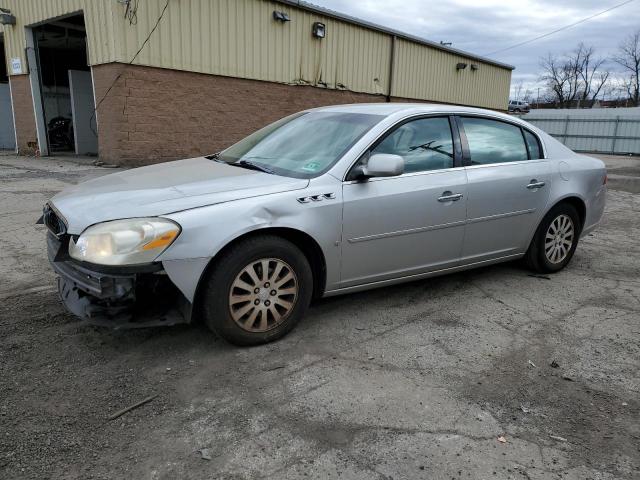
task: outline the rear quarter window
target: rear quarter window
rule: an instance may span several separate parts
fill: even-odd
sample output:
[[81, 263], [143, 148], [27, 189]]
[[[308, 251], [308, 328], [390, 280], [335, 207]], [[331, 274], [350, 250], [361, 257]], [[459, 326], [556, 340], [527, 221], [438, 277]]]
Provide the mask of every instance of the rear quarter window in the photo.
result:
[[539, 159], [543, 158], [541, 146], [539, 141], [535, 135], [528, 131], [523, 129], [523, 131], [528, 150], [529, 151], [530, 159]]

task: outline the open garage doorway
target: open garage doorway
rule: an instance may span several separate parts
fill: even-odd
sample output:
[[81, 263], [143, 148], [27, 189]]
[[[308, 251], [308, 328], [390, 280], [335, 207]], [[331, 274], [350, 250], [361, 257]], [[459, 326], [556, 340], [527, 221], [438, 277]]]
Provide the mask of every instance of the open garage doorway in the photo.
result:
[[31, 28], [34, 58], [29, 61], [36, 64], [37, 84], [32, 86], [39, 88], [39, 95], [33, 96], [40, 99], [41, 108], [36, 108], [36, 115], [43, 115], [43, 121], [37, 123], [46, 130], [47, 151], [49, 155], [73, 154], [78, 155], [95, 155], [98, 151], [98, 138], [96, 118], [94, 114], [94, 99], [91, 72], [88, 61], [86, 34], [83, 14], [78, 14], [47, 22]]
[[13, 112], [8, 74], [6, 68], [5, 48], [3, 34], [0, 32], [0, 150], [14, 150], [16, 145]]

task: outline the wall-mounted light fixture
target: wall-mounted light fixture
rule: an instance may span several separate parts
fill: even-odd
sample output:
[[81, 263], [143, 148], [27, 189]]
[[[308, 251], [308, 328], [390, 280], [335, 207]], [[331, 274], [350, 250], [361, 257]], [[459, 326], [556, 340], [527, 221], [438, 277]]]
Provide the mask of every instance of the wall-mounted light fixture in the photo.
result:
[[313, 23], [312, 32], [313, 36], [317, 38], [324, 38], [326, 35], [326, 25], [320, 22], [315, 22]]
[[456, 68], [458, 70], [462, 70], [466, 69], [467, 65], [466, 63], [460, 62], [461, 63], [457, 63]]
[[273, 11], [273, 16], [274, 20], [285, 22], [291, 21], [290, 20], [290, 18], [288, 14], [280, 11]]
[[5, 25], [15, 25], [16, 23], [16, 16], [12, 15], [10, 10], [4, 8], [0, 8], [0, 24]]
[[471, 64], [471, 70], [473, 71], [477, 71], [479, 68], [480, 67], [476, 64]]

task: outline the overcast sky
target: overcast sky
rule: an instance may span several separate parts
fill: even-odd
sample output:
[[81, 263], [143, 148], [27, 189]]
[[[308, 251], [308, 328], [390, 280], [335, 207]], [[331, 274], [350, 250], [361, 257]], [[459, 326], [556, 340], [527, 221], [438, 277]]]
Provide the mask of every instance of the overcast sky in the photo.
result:
[[[452, 42], [454, 47], [484, 56], [489, 53], [562, 27], [621, 3], [622, 0], [413, 0], [310, 0], [315, 4], [434, 41]], [[517, 67], [512, 76], [512, 85], [521, 81], [534, 90], [538, 85], [540, 58], [549, 52], [560, 54], [572, 49], [581, 41], [596, 48], [598, 55], [605, 56], [614, 53], [622, 40], [640, 27], [640, 0], [635, 1], [578, 25], [535, 42], [488, 57]], [[612, 62], [611, 69], [618, 69]]]

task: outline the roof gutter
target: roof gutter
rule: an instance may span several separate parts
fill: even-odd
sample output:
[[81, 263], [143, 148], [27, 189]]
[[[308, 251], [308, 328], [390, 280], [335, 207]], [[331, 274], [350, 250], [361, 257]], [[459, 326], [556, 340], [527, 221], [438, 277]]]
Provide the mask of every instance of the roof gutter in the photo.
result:
[[459, 55], [474, 60], [509, 70], [515, 70], [514, 66], [447, 46], [442, 44], [396, 30], [341, 13], [300, 0], [274, 0], [279, 3], [302, 9], [313, 13], [349, 23], [390, 35], [453, 54]]

